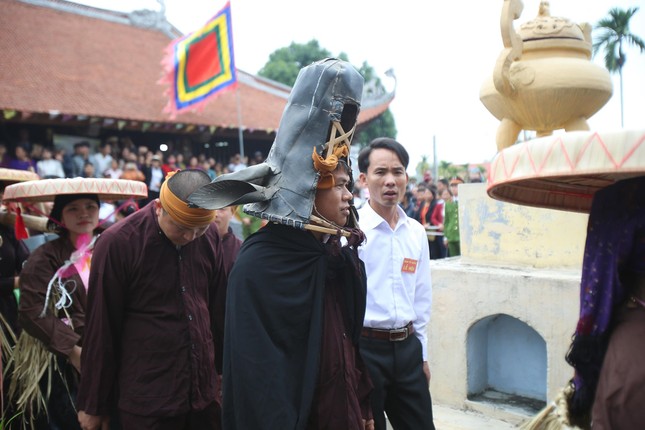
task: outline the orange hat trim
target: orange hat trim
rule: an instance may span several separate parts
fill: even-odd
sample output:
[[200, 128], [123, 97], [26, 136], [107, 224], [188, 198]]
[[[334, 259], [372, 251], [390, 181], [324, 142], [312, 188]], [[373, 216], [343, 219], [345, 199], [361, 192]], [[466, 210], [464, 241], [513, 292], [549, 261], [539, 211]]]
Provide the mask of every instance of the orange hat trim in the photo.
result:
[[[312, 157], [315, 169], [321, 174], [317, 186], [318, 189], [329, 189], [335, 185], [334, 178], [332, 172], [336, 170], [338, 163], [341, 158], [348, 158], [349, 154], [349, 148], [355, 127], [346, 133], [338, 121], [334, 121], [330, 135], [330, 139], [326, 144], [326, 148], [331, 148], [324, 159], [320, 154], [319, 156], [314, 146]], [[340, 132], [339, 136], [335, 135]]]
[[169, 188], [167, 184], [169, 179], [177, 172], [172, 171], [167, 174], [166, 179], [162, 184], [160, 191], [160, 202], [162, 207], [171, 217], [174, 220], [180, 224], [192, 228], [203, 227], [213, 222], [216, 217], [216, 211], [199, 208], [195, 208], [189, 207], [187, 203], [178, 198]]

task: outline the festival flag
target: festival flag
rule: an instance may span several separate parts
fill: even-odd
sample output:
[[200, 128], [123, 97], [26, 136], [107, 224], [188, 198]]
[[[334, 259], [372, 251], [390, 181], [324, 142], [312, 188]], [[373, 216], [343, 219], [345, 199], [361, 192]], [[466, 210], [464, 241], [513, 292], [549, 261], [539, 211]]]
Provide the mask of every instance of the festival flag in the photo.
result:
[[166, 56], [163, 62], [166, 73], [161, 82], [169, 86], [168, 93], [169, 101], [165, 109], [173, 119], [177, 114], [190, 110], [202, 109], [206, 103], [223, 90], [236, 88], [237, 80], [234, 58], [230, 3], [226, 3], [224, 7], [200, 29], [190, 34], [173, 41], [168, 47]]

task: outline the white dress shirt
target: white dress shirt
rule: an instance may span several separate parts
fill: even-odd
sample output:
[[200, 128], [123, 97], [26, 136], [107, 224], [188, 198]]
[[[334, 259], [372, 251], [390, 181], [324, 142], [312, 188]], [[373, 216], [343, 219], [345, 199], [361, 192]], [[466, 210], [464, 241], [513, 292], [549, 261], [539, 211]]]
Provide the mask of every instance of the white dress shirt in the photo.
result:
[[36, 163], [36, 173], [42, 178], [49, 176], [55, 176], [61, 178], [65, 178], [64, 170], [62, 164], [59, 160], [55, 159], [48, 159], [46, 160], [41, 160]]
[[161, 183], [163, 179], [163, 173], [161, 167], [151, 167], [150, 173], [151, 179], [150, 177], [150, 182], [148, 185], [149, 190], [153, 191], [158, 192], [160, 191]]
[[104, 155], [100, 152], [93, 155], [90, 160], [95, 167], [95, 173], [96, 177], [101, 178], [105, 177], [105, 173], [111, 166], [112, 161], [112, 157], [110, 154]]
[[424, 227], [417, 221], [408, 217], [400, 207], [396, 207], [399, 218], [394, 231], [386, 221], [371, 208], [367, 201], [358, 212], [360, 228], [366, 234], [366, 241], [359, 249], [359, 256], [365, 264], [367, 276], [367, 301], [364, 326], [381, 329], [391, 329], [403, 327], [413, 321], [415, 334], [421, 342], [423, 351], [423, 360], [427, 361], [427, 325], [430, 318], [432, 298], [432, 292], [428, 241]]

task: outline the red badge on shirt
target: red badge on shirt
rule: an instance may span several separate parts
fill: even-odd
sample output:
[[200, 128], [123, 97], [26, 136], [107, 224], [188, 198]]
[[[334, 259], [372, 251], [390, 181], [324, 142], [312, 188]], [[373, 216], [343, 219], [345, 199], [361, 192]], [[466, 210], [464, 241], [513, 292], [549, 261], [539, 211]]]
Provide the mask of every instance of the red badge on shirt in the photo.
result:
[[402, 268], [402, 272], [409, 273], [415, 273], [416, 271], [418, 260], [411, 259], [409, 258], [405, 258], [403, 262]]

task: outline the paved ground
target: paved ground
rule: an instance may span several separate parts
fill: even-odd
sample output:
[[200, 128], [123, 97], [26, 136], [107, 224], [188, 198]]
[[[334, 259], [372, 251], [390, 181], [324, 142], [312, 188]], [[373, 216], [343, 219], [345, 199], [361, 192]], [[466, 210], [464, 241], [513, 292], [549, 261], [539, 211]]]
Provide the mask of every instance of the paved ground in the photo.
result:
[[[436, 430], [506, 430], [517, 429], [517, 426], [504, 421], [484, 416], [483, 414], [473, 411], [463, 411], [444, 406], [433, 404], [433, 413]], [[387, 429], [392, 429], [389, 425]]]
[[504, 430], [517, 429], [517, 426], [500, 420], [488, 417], [478, 412], [472, 411], [463, 411], [439, 405], [433, 405], [433, 410], [435, 426], [437, 430]]

